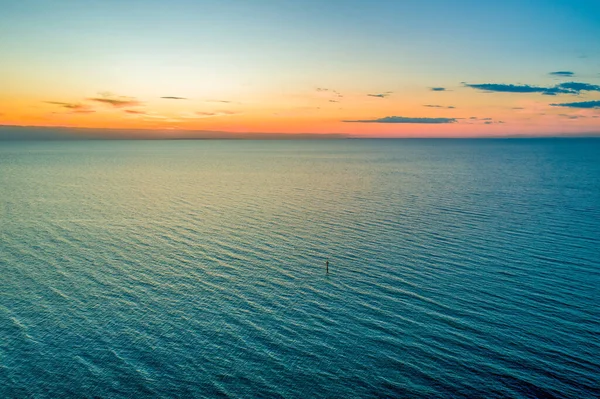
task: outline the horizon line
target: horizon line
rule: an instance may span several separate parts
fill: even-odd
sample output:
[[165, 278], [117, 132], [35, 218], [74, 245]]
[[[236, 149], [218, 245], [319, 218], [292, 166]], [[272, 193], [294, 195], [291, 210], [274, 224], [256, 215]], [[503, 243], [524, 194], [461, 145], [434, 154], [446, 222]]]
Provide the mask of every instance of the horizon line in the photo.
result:
[[[471, 135], [467, 136], [459, 135], [451, 136], [441, 135], [419, 136], [412, 135], [396, 136], [374, 136], [344, 133], [292, 133], [270, 132], [238, 132], [203, 130], [175, 129], [146, 129], [124, 128], [107, 128], [55, 126], [15, 125], [6, 125], [0, 124], [0, 141], [58, 141], [121, 140], [171, 141], [184, 140], [340, 140], [349, 139], [353, 140], [372, 139], [416, 139], [420, 140], [433, 139], [456, 139], [460, 140], [467, 139], [539, 139], [566, 138], [570, 139], [593, 138], [600, 138], [600, 131], [594, 132], [541, 134], [519, 133], [500, 135]], [[144, 135], [150, 133], [168, 133], [178, 132], [184, 134], [198, 134], [194, 136], [184, 136], [180, 135], [175, 137], [153, 136]], [[113, 136], [101, 134], [103, 132], [116, 132], [129, 133], [129, 135]], [[20, 134], [24, 129], [39, 130], [25, 135]], [[77, 132], [85, 134], [78, 136]]]

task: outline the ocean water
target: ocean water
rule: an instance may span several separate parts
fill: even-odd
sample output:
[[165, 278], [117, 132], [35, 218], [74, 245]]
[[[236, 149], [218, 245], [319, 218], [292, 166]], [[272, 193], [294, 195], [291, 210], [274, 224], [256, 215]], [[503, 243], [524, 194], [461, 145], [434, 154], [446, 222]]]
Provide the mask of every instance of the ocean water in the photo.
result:
[[591, 398], [600, 396], [600, 139], [543, 139], [537, 140], [347, 140], [325, 141], [126, 141], [0, 142], [0, 398], [184, 398], [207, 397], [256, 398], [506, 398]]

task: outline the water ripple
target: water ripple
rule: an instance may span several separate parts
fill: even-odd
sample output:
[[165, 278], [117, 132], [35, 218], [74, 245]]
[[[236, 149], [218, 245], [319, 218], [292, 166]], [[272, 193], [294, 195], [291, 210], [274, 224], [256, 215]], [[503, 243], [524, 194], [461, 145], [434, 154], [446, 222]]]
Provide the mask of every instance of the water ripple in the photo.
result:
[[597, 398], [600, 343], [599, 301], [600, 184], [599, 141], [570, 141], [569, 151], [555, 151], [562, 142], [480, 141], [443, 142], [343, 140], [332, 142], [158, 142], [22, 143], [0, 148], [0, 357], [0, 398], [98, 397], [258, 397], [271, 398], [382, 397]]

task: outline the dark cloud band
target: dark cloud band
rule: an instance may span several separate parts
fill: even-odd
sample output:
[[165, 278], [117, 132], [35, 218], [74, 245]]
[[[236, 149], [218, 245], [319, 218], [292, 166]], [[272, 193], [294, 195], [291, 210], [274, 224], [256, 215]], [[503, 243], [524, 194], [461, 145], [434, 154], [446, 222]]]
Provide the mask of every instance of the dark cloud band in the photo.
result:
[[486, 92], [524, 93], [540, 93], [544, 95], [570, 94], [577, 95], [584, 91], [600, 91], [600, 86], [586, 83], [576, 82], [565, 82], [551, 87], [546, 87], [530, 85], [500, 84], [491, 83], [475, 84], [470, 84], [464, 83], [465, 87], [471, 88]]
[[600, 101], [582, 101], [584, 102], [580, 102], [560, 103], [550, 104], [551, 106], [560, 107], [576, 108], [587, 109], [600, 109]]
[[568, 71], [556, 71], [554, 72], [550, 72], [549, 75], [555, 76], [568, 77], [572, 77], [575, 75], [574, 72]]
[[387, 117], [379, 118], [375, 119], [359, 120], [345, 120], [342, 122], [351, 123], [377, 123], [400, 124], [443, 124], [454, 123], [458, 121], [454, 118], [416, 118], [396, 116], [389, 116]]

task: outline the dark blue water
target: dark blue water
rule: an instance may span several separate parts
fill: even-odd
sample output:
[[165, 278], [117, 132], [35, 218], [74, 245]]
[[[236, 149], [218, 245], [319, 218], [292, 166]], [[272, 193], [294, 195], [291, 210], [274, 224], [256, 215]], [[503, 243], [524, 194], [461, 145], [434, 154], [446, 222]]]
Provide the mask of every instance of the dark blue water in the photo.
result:
[[[103, 142], [0, 142], [0, 398], [174, 398], [211, 397], [320, 398], [433, 397], [593, 398], [600, 394], [600, 140], [422, 140]], [[330, 260], [330, 273], [325, 273], [325, 259]]]

